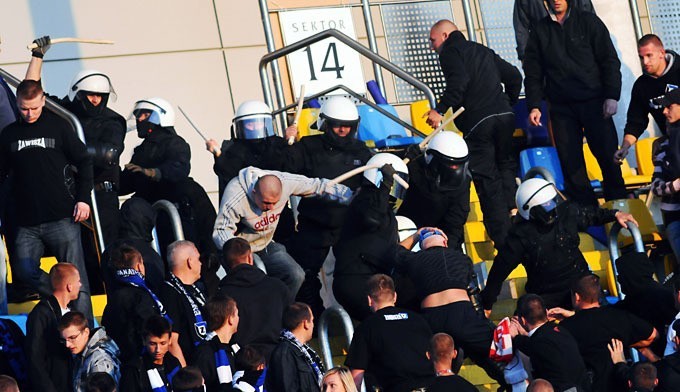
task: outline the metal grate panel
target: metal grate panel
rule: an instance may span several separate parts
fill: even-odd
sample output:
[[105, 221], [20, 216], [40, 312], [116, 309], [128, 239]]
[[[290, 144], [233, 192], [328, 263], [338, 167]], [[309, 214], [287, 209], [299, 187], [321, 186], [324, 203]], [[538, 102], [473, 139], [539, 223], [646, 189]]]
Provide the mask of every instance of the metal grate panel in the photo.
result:
[[680, 29], [677, 28], [680, 24], [680, 0], [647, 0], [647, 3], [653, 32], [660, 37], [665, 47], [676, 50], [680, 50]]
[[[442, 19], [453, 19], [450, 1], [429, 1], [409, 3], [381, 5], [382, 18], [390, 61], [408, 72], [426, 84], [432, 89], [436, 96], [440, 96], [445, 87], [444, 75], [441, 71], [437, 54], [430, 49], [429, 32], [433, 24]], [[395, 87], [398, 103], [411, 102], [426, 98], [420, 91], [401, 79], [395, 77]]]
[[487, 46], [495, 51], [500, 57], [514, 65], [523, 73], [521, 63], [517, 57], [515, 36], [513, 22], [514, 0], [479, 0], [480, 7], [486, 38]]

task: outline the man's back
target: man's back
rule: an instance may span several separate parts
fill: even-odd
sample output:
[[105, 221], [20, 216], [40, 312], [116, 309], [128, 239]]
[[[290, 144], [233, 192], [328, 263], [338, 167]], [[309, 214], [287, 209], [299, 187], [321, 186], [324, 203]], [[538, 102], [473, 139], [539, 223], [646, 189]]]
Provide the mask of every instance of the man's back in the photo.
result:
[[232, 340], [242, 347], [249, 344], [253, 345], [262, 351], [267, 360], [278, 341], [281, 326], [283, 311], [292, 301], [288, 288], [278, 279], [266, 276], [263, 272], [251, 265], [241, 264], [231, 269], [227, 275], [220, 283], [219, 291], [233, 298], [238, 305], [239, 313], [239, 327]]
[[650, 337], [653, 332], [653, 327], [643, 320], [625, 311], [611, 307], [607, 306], [577, 311], [575, 315], [564, 320], [559, 325], [565, 329], [576, 339], [579, 349], [587, 368], [594, 371], [593, 390], [602, 391], [613, 390], [606, 388], [611, 388], [610, 375], [613, 365], [607, 345], [614, 338], [621, 340], [626, 347]]
[[267, 370], [267, 377], [265, 383], [267, 391], [274, 392], [286, 392], [293, 391], [316, 392], [320, 391], [319, 381], [314, 370], [300, 350], [296, 347], [288, 340], [283, 340], [276, 345], [271, 355], [271, 360], [266, 360], [269, 366]]
[[434, 371], [432, 365], [426, 356], [426, 352], [429, 347], [429, 340], [432, 334], [427, 322], [419, 315], [413, 312], [394, 307], [387, 307], [377, 311], [362, 322], [357, 329], [353, 338], [345, 364], [352, 369], [362, 369], [373, 375], [384, 390], [389, 391], [409, 390], [427, 385], [434, 379]]
[[659, 381], [658, 387], [654, 391], [661, 392], [667, 392], [676, 391], [680, 383], [680, 351], [663, 358], [661, 361], [655, 363], [658, 372], [657, 374]]

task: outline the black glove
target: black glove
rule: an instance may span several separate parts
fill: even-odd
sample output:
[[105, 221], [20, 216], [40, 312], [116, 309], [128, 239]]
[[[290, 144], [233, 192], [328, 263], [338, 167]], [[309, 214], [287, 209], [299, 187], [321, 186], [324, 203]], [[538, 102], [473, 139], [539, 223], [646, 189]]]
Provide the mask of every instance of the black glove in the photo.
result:
[[43, 58], [44, 54], [48, 51], [51, 46], [51, 40], [49, 36], [44, 36], [34, 40], [33, 43], [38, 46], [32, 50], [32, 56], [40, 58]]
[[393, 176], [397, 173], [396, 171], [391, 164], [384, 164], [380, 169], [381, 174], [382, 172], [383, 178], [382, 182], [387, 186], [391, 188], [394, 183], [394, 179]]
[[414, 160], [422, 154], [419, 144], [413, 144], [409, 146], [408, 147], [405, 154], [405, 158], [406, 158], [410, 161]]

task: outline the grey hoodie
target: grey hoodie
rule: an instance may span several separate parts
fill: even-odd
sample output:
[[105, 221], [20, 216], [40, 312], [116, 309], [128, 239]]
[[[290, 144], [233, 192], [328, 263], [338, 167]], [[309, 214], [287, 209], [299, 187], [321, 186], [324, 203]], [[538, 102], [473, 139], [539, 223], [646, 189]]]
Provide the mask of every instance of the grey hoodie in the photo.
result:
[[104, 326], [100, 328], [91, 330], [92, 334], [83, 352], [74, 356], [74, 367], [73, 388], [74, 392], [80, 392], [84, 391], [84, 384], [88, 375], [95, 372], [104, 372], [110, 374], [117, 384], [120, 378], [120, 372], [119, 349], [115, 342], [107, 335]]
[[[341, 184], [332, 184], [329, 180], [307, 177], [283, 172], [262, 170], [251, 166], [241, 170], [238, 176], [234, 178], [228, 183], [221, 201], [220, 209], [214, 226], [213, 239], [220, 250], [226, 241], [237, 235], [250, 243], [253, 253], [262, 250], [271, 242], [279, 220], [280, 214], [291, 196], [322, 196], [343, 204], [349, 204], [352, 194], [351, 189]], [[275, 175], [281, 180], [282, 186], [281, 198], [271, 210], [262, 212], [252, 199], [252, 192], [257, 180], [266, 175]]]

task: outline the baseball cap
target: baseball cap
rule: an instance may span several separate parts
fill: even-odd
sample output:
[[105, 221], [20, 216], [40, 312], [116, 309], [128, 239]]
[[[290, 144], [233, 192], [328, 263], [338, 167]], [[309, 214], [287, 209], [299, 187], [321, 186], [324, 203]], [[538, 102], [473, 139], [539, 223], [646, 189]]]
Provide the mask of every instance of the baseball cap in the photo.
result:
[[663, 107], [667, 107], [671, 105], [672, 104], [680, 104], [680, 87], [679, 89], [675, 89], [665, 94], [660, 103]]

